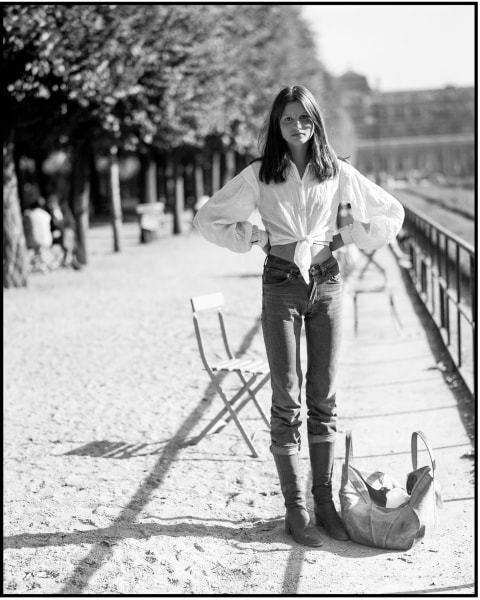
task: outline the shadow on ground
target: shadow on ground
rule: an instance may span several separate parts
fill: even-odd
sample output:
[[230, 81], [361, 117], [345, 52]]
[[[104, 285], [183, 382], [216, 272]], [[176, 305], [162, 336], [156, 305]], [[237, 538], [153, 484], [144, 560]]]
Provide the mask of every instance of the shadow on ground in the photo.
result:
[[[228, 540], [235, 540], [240, 548], [245, 544], [265, 544], [265, 548], [256, 548], [256, 552], [292, 551], [291, 540], [284, 532], [284, 516], [266, 520], [250, 519], [236, 521], [209, 519], [201, 519], [188, 515], [165, 519], [154, 515], [148, 515], [148, 518], [160, 521], [173, 521], [173, 523], [134, 522], [127, 517], [118, 518], [110, 527], [92, 529], [83, 531], [22, 534], [6, 537], [4, 541], [4, 549], [37, 548], [56, 546], [89, 544], [96, 546], [97, 551], [89, 558], [93, 565], [103, 560], [104, 550], [114, 546], [118, 542], [127, 539], [145, 540], [155, 536], [188, 537]], [[368, 547], [351, 542], [340, 542], [326, 537], [324, 545], [318, 548], [308, 548], [309, 551], [329, 552], [352, 558], [368, 558], [379, 554], [392, 553], [392, 551]], [[286, 544], [285, 546], [275, 548], [272, 544]], [[304, 551], [305, 547], [298, 545], [298, 549]], [[226, 525], [221, 523], [231, 523]]]

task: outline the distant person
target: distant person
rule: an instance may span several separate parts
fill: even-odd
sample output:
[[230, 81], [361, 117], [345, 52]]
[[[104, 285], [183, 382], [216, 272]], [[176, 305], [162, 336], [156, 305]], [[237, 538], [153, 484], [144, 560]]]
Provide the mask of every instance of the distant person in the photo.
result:
[[75, 254], [76, 248], [76, 223], [72, 211], [66, 202], [60, 202], [57, 194], [51, 194], [48, 199], [47, 206], [52, 219], [51, 224], [52, 229], [53, 243], [59, 243], [63, 251], [62, 267], [70, 267], [76, 270], [81, 269], [81, 265], [78, 261]]
[[[324, 527], [328, 535], [338, 540], [348, 540], [348, 535], [333, 503], [332, 480], [337, 432], [336, 380], [341, 331], [342, 278], [337, 261], [331, 252], [353, 242], [365, 251], [382, 247], [394, 239], [404, 220], [404, 209], [395, 198], [359, 173], [353, 166], [337, 158], [328, 141], [321, 114], [313, 95], [303, 85], [282, 88], [274, 100], [264, 134], [261, 155], [215, 194], [196, 214], [195, 225], [207, 240], [236, 252], [247, 252], [256, 244], [267, 253], [263, 273], [262, 324], [267, 356], [271, 373], [272, 398], [271, 417], [271, 446], [286, 506], [285, 528], [297, 542], [309, 546], [321, 546], [321, 533], [311, 524], [305, 501], [299, 467], [300, 435], [300, 399], [302, 384], [300, 349], [302, 323], [306, 328], [307, 365], [306, 379], [307, 427], [316, 523]], [[353, 222], [334, 232], [339, 202], [350, 204]], [[257, 208], [266, 230], [253, 226], [248, 219]]]
[[50, 268], [48, 255], [53, 243], [53, 238], [51, 230], [51, 216], [45, 208], [45, 200], [41, 198], [32, 203], [29, 208], [24, 211], [23, 218], [24, 229], [27, 246], [27, 248], [33, 250], [32, 269], [42, 272], [47, 272]]

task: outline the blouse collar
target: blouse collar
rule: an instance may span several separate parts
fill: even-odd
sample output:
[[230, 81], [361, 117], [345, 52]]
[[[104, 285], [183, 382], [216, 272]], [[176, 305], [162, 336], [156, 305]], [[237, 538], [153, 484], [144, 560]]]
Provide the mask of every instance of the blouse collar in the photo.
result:
[[[291, 174], [299, 175], [298, 171], [295, 164], [290, 157], [288, 153], [285, 153], [288, 162], [290, 175]], [[307, 164], [305, 168], [305, 174], [309, 169], [313, 169], [314, 166], [312, 160], [310, 159]]]

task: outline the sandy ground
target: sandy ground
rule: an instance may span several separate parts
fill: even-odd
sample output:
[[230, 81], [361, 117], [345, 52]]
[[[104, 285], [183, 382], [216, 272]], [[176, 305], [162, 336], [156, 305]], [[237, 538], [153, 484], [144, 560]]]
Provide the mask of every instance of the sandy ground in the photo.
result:
[[[410, 469], [410, 433], [423, 428], [435, 450], [445, 503], [439, 528], [408, 552], [387, 551], [326, 538], [320, 549], [309, 549], [294, 543], [283, 531], [283, 502], [269, 449], [269, 436], [253, 407], [245, 409], [242, 421], [255, 438], [261, 457], [254, 460], [234, 424], [192, 446], [187, 444], [222, 407], [201, 364], [194, 335], [189, 300], [193, 295], [221, 291], [227, 296], [226, 317], [233, 348], [253, 356], [265, 356], [260, 326], [262, 253], [258, 249], [241, 256], [210, 245], [196, 234], [163, 238], [146, 245], [139, 244], [136, 224], [125, 224], [123, 253], [112, 253], [112, 233], [108, 225], [90, 228], [90, 265], [80, 272], [65, 270], [31, 276], [28, 289], [4, 290], [4, 595], [181, 595], [188, 594], [339, 595], [412, 594], [473, 595], [475, 583], [473, 461], [471, 457], [471, 406], [426, 329], [388, 249], [377, 254], [389, 269], [402, 329], [395, 330], [385, 294], [363, 295], [360, 299], [360, 327], [356, 337], [353, 332], [351, 295], [345, 290], [346, 319], [339, 394], [340, 430], [335, 471], [335, 492], [339, 486], [345, 429], [353, 429], [356, 462], [364, 469], [382, 468], [401, 479]], [[309, 486], [307, 447], [301, 451], [306, 490]], [[266, 387], [259, 396], [268, 413], [269, 392]], [[226, 389], [235, 389], [235, 379], [223, 381]]]

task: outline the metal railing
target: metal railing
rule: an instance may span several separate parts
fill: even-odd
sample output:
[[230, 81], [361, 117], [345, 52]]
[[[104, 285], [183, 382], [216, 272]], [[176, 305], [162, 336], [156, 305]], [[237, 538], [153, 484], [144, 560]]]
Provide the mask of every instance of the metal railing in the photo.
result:
[[412, 266], [409, 273], [419, 295], [439, 330], [445, 345], [460, 375], [472, 394], [474, 393], [474, 385], [476, 364], [476, 271], [474, 247], [440, 225], [421, 212], [405, 206], [404, 228], [408, 236], [403, 243], [404, 249], [410, 255]]

